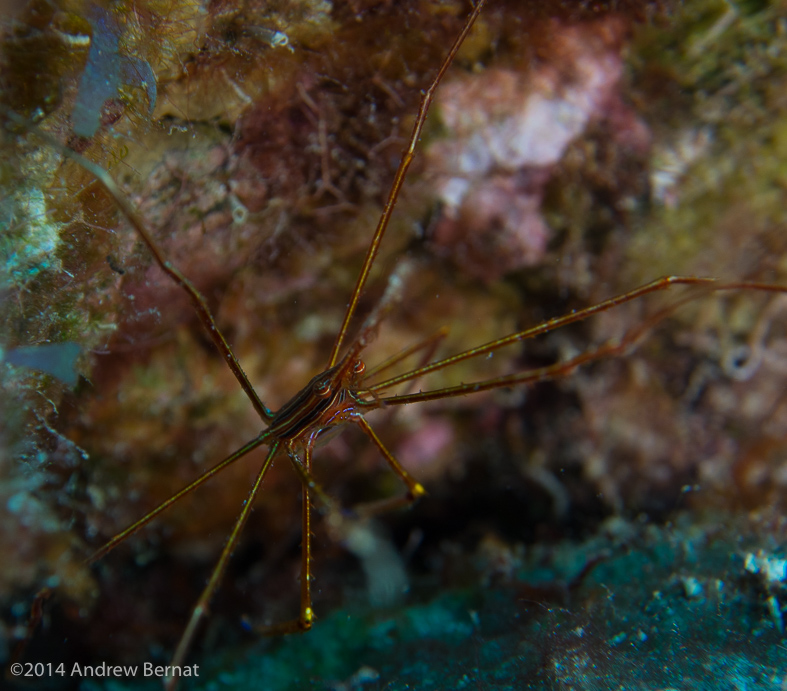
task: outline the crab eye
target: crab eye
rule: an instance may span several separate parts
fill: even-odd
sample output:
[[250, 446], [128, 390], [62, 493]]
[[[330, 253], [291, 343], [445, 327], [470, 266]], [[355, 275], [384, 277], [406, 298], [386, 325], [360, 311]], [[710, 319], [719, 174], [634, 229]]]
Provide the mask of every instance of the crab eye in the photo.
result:
[[331, 390], [330, 381], [326, 380], [319, 383], [315, 384], [314, 388], [314, 392], [318, 397], [323, 398], [327, 397], [331, 394]]
[[364, 362], [360, 360], [355, 362], [353, 369], [353, 373], [357, 375], [361, 374], [365, 371], [366, 367]]

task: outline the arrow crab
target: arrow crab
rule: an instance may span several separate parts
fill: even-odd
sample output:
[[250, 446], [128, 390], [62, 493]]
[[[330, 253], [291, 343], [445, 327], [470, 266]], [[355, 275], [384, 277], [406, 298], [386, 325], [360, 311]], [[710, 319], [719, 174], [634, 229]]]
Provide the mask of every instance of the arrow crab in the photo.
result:
[[[622, 55], [634, 18], [611, 9], [594, 19], [576, 8], [552, 15], [507, 4], [415, 3], [394, 10], [380, 3], [300, 3], [299, 15], [266, 14], [261, 6], [212, 3], [197, 17], [173, 2], [115, 6], [84, 13], [39, 3], [29, 12], [39, 31], [8, 36], [8, 59], [17, 70], [32, 50], [47, 50], [54, 86], [5, 85], [9, 106], [24, 113], [30, 134], [10, 116], [9, 132], [31, 185], [5, 197], [27, 210], [8, 217], [31, 251], [17, 259], [6, 285], [17, 299], [5, 323], [18, 340], [80, 342], [92, 352], [76, 365], [84, 376], [74, 396], [50, 378], [38, 390], [15, 379], [8, 386], [25, 405], [38, 440], [20, 451], [37, 479], [14, 485], [5, 506], [59, 562], [55, 575], [82, 607], [97, 595], [79, 543], [114, 536], [94, 556], [101, 557], [163, 512], [120, 567], [102, 559], [102, 601], [116, 607], [130, 568], [143, 568], [158, 583], [176, 562], [201, 565], [198, 577], [179, 570], [192, 603], [172, 602], [166, 616], [125, 613], [151, 626], [151, 639], [178, 640], [178, 622], [190, 621], [173, 660], [182, 664], [248, 521], [254, 538], [241, 551], [233, 592], [255, 589], [243, 608], [264, 628], [291, 632], [312, 626], [314, 597], [330, 600], [340, 589], [336, 577], [312, 593], [311, 511], [323, 514], [330, 533], [343, 542], [363, 517], [456, 484], [469, 496], [482, 450], [490, 454], [477, 500], [488, 505], [514, 477], [516, 488], [491, 527], [479, 508], [463, 526], [518, 541], [534, 538], [521, 505], [527, 487], [541, 502], [541, 521], [571, 526], [611, 511], [665, 512], [675, 504], [676, 488], [725, 470], [755, 503], [774, 486], [759, 479], [763, 455], [728, 429], [740, 409], [745, 429], [767, 422], [769, 443], [778, 449], [784, 412], [773, 382], [761, 382], [730, 404], [737, 382], [779, 371], [778, 295], [762, 310], [760, 294], [780, 294], [779, 234], [764, 225], [737, 245], [729, 226], [747, 213], [742, 199], [691, 241], [675, 234], [660, 243], [630, 228], [652, 229], [644, 207], [658, 204], [662, 219], [679, 217], [686, 196], [704, 197], [683, 178], [713, 146], [709, 129], [687, 128], [654, 144], [658, 127], [639, 116], [620, 90], [630, 79]], [[431, 405], [367, 423], [367, 411], [446, 399], [456, 402], [446, 423]], [[292, 581], [292, 571], [300, 573], [298, 617], [293, 621], [269, 596]], [[516, 386], [561, 379], [553, 393], [525, 397]], [[334, 427], [356, 426], [359, 434], [316, 451]], [[420, 185], [407, 188], [404, 175], [423, 135], [425, 151], [413, 164]], [[46, 519], [80, 526], [57, 539], [41, 527]], [[60, 509], [36, 503], [51, 485], [63, 491]], [[91, 101], [91, 69], [114, 89]], [[104, 69], [89, 53], [98, 44], [117, 57]], [[610, 358], [598, 379], [574, 371]], [[527, 356], [517, 345], [537, 335], [548, 337]], [[747, 279], [726, 285], [699, 276], [708, 273]], [[480, 26], [463, 44], [470, 11]], [[96, 626], [96, 638], [118, 624], [110, 618]], [[434, 97], [441, 124], [425, 120]], [[302, 499], [295, 515], [291, 490], [298, 481]], [[557, 329], [595, 318], [586, 330]], [[206, 554], [222, 554], [211, 572]], [[338, 470], [322, 473], [322, 456]], [[516, 456], [507, 470], [496, 457]], [[386, 208], [369, 245], [381, 203]], [[684, 278], [657, 278], [681, 268]], [[360, 48], [374, 60], [351, 59]], [[675, 314], [674, 327], [656, 329]], [[425, 535], [427, 549], [442, 539]]]

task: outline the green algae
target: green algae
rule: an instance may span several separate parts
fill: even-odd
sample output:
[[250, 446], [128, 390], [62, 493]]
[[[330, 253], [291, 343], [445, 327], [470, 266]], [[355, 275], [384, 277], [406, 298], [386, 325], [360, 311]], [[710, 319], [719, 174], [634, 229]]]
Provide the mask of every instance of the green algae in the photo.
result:
[[750, 276], [766, 280], [783, 279], [785, 267], [778, 261], [762, 264], [762, 250], [778, 257], [784, 253], [784, 230], [787, 223], [783, 194], [787, 173], [787, 98], [787, 31], [784, 1], [739, 3], [716, 0], [699, 0], [681, 5], [670, 18], [668, 30], [655, 25], [641, 30], [632, 48], [632, 86], [646, 109], [644, 113], [656, 135], [652, 180], [658, 171], [670, 179], [670, 189], [657, 194], [647, 217], [640, 222], [628, 254], [630, 265], [628, 273], [637, 279], [645, 273], [708, 273], [722, 278]]

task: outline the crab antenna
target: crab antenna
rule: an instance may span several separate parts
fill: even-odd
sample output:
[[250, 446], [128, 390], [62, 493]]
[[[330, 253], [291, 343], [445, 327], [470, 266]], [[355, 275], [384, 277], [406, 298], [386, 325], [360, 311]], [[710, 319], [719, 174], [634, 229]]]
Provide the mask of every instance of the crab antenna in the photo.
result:
[[379, 250], [380, 245], [387, 228], [408, 169], [413, 159], [416, 147], [437, 88], [482, 9], [486, 0], [478, 0], [462, 31], [455, 41], [430, 86], [423, 94], [408, 145], [400, 162], [382, 214], [367, 252], [342, 323], [333, 347], [328, 367], [332, 367], [338, 361], [339, 353], [346, 337], [350, 322], [355, 314], [360, 296], [364, 288]]

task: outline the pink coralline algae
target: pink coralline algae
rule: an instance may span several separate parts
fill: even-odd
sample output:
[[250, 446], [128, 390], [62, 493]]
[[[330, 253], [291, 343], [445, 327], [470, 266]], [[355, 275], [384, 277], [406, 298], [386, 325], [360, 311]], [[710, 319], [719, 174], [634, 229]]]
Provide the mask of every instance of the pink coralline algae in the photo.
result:
[[436, 222], [431, 238], [438, 253], [446, 255], [470, 275], [490, 282], [513, 270], [537, 264], [543, 259], [551, 233], [541, 213], [545, 185], [571, 143], [586, 131], [590, 125], [606, 120], [623, 144], [639, 148], [647, 147], [649, 140], [646, 128], [621, 101], [618, 91], [623, 69], [620, 51], [625, 25], [615, 18], [567, 26], [555, 20], [549, 26], [547, 58], [522, 71], [503, 67], [464, 77], [445, 84], [437, 99], [437, 106], [448, 136], [435, 142], [427, 151], [429, 176], [443, 206], [442, 217]]

